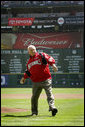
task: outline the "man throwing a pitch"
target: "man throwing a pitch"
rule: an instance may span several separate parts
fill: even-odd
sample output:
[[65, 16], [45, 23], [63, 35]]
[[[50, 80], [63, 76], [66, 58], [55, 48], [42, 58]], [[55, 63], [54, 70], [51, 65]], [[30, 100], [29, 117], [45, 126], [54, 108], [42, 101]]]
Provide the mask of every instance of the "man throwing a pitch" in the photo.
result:
[[49, 69], [49, 65], [51, 65], [55, 73], [56, 71], [57, 73], [58, 69], [55, 64], [55, 60], [53, 59], [54, 58], [45, 53], [39, 53], [36, 51], [36, 47], [33, 45], [29, 45], [27, 49], [30, 56], [30, 57], [27, 64], [27, 69], [25, 71], [24, 75], [20, 81], [21, 84], [24, 84], [26, 79], [26, 78], [30, 78], [32, 80], [33, 86], [32, 92], [31, 103], [31, 107], [32, 115], [38, 115], [38, 99], [43, 88], [45, 91], [47, 96], [47, 100], [49, 107], [49, 111], [53, 112], [52, 113], [52, 116], [55, 116], [58, 111], [56, 107], [55, 106], [54, 101], [54, 97], [52, 93], [52, 89], [51, 82], [52, 84], [51, 74]]

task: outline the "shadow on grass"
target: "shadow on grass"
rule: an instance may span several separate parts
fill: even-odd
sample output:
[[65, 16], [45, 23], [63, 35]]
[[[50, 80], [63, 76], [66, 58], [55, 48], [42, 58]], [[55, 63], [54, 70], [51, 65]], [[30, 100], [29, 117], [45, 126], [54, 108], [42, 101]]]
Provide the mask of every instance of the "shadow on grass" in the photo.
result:
[[20, 116], [19, 114], [19, 116], [15, 115], [5, 115], [1, 117], [52, 117], [54, 116], [44, 115], [39, 115], [35, 116], [29, 115]]
[[2, 117], [32, 117], [32, 115], [26, 115], [22, 116], [12, 115], [6, 115]]

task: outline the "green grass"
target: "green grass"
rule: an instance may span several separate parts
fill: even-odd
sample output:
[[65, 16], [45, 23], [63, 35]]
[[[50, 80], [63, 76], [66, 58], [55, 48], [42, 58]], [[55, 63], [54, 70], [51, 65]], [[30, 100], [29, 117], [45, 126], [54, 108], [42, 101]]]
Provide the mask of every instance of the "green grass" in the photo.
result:
[[[26, 99], [27, 98], [23, 99], [1, 99], [1, 107], [18, 108], [24, 109], [28, 109], [28, 111], [26, 112], [15, 112], [5, 113], [1, 113], [1, 126], [84, 126], [84, 99], [82, 98], [83, 99], [78, 98], [74, 99], [71, 98], [67, 99], [59, 98], [55, 98], [55, 104], [59, 111], [55, 117], [53, 117], [51, 116], [51, 112], [48, 112], [48, 106], [46, 98], [39, 98], [39, 103], [38, 107], [39, 111], [39, 115], [37, 116], [30, 116], [31, 112], [31, 108], [30, 99]], [[11, 97], [11, 94], [31, 94], [32, 90], [31, 88], [1, 88], [1, 95], [4, 94], [10, 94]], [[69, 93], [72, 94], [84, 94], [84, 89], [82, 88], [53, 88], [53, 94], [58, 93], [62, 94], [63, 93], [67, 94], [67, 97]], [[44, 94], [44, 92], [43, 90], [41, 94]]]

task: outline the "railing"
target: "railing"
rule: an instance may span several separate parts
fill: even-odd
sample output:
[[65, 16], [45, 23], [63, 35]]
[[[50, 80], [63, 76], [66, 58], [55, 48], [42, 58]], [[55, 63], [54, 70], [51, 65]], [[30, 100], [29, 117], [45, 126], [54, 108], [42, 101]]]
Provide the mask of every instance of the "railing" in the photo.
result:
[[35, 6], [33, 7], [44, 6], [64, 6], [71, 5], [69, 6], [74, 5], [84, 5], [84, 1], [1, 1], [1, 7], [7, 8], [8, 7], [13, 7], [11, 8], [18, 7], [32, 7]]

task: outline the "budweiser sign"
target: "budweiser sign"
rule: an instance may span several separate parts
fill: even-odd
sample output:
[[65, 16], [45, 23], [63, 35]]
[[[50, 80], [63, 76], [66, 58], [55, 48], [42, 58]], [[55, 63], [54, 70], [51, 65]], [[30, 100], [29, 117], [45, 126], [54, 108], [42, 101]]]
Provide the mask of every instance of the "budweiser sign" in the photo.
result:
[[11, 26], [28, 26], [32, 25], [32, 24], [34, 20], [34, 18], [9, 18], [8, 21], [8, 25]]
[[17, 34], [17, 35], [16, 43], [14, 45], [14, 49], [27, 49], [28, 45], [32, 44], [33, 45], [34, 45], [38, 48], [44, 48], [48, 49], [59, 48], [78, 48], [82, 47], [81, 37], [81, 33], [79, 32], [75, 32], [71, 33], [38, 33], [30, 34], [32, 33], [24, 34]]

